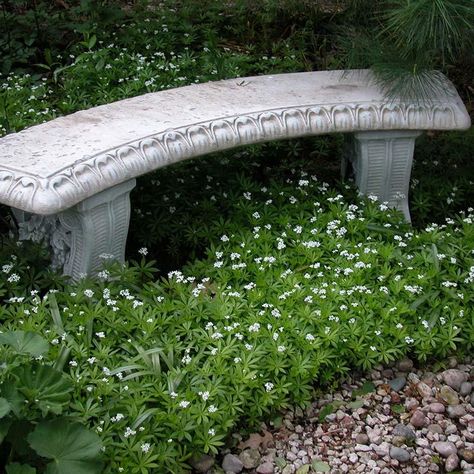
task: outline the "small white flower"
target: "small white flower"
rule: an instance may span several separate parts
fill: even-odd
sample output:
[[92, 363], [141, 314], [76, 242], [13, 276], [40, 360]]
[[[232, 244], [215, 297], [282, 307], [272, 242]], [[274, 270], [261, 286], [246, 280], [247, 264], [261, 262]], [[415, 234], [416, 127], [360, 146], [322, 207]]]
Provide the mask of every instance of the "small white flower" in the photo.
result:
[[264, 384], [265, 389], [268, 393], [269, 392], [274, 388], [274, 384], [270, 382], [268, 382]]
[[143, 247], [138, 250], [138, 253], [144, 256], [146, 256], [148, 253], [148, 249], [145, 247]]
[[131, 429], [130, 427], [126, 427], [126, 429], [124, 433], [124, 437], [127, 438], [131, 436], [136, 434], [136, 431]]
[[207, 401], [209, 399], [210, 393], [209, 391], [206, 391], [202, 392], [198, 392], [198, 395], [202, 397], [201, 398], [205, 401]]

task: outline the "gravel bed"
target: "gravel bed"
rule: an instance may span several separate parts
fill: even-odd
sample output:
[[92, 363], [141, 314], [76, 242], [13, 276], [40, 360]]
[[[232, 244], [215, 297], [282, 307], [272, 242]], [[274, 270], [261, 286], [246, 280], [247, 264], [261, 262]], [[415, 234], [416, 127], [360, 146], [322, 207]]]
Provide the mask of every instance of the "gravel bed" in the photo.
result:
[[236, 447], [223, 452], [217, 460], [207, 455], [193, 462], [195, 472], [211, 474], [231, 473], [272, 474], [305, 474], [319, 472], [328, 472], [333, 474], [354, 473], [380, 474], [399, 473], [423, 474], [448, 472], [474, 474], [474, 367], [472, 358], [461, 364], [454, 358], [449, 358], [444, 369], [434, 372], [427, 369], [417, 370], [410, 359], [401, 360], [391, 368], [377, 367], [365, 378], [343, 384], [337, 392], [325, 395], [305, 410], [288, 411], [275, 423], [263, 424], [261, 433], [253, 433], [247, 440], [235, 433]]

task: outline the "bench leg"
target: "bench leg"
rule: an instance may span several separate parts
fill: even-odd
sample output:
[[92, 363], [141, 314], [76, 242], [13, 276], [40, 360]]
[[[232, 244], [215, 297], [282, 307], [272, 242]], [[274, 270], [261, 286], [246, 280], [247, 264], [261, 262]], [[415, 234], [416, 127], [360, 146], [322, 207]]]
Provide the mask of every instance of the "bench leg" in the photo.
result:
[[109, 257], [124, 262], [126, 240], [128, 232], [130, 213], [130, 205], [129, 194], [136, 184], [133, 179], [106, 190], [83, 201], [71, 208], [56, 215], [48, 216], [43, 216], [31, 214], [15, 209], [13, 210], [18, 223], [20, 241], [29, 239], [39, 242], [45, 242], [50, 246], [52, 253], [52, 268], [60, 269], [74, 280], [78, 280], [84, 276], [96, 273], [100, 270], [104, 258]]
[[376, 195], [381, 202], [387, 202], [390, 207], [395, 207], [403, 213], [407, 221], [411, 223], [408, 201], [409, 188], [415, 140], [422, 132], [416, 131], [383, 131], [379, 132], [362, 132], [354, 134], [354, 151], [351, 159], [355, 176], [356, 185], [363, 195]]

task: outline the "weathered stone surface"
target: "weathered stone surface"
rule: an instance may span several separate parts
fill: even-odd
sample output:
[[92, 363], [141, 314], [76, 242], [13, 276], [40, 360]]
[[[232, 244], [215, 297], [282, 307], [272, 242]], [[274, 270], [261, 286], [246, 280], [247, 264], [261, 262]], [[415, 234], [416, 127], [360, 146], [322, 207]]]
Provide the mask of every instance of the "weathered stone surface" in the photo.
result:
[[460, 455], [462, 459], [471, 464], [474, 464], [474, 449], [469, 449], [465, 448], [459, 450], [459, 455]]
[[416, 428], [420, 428], [424, 426], [427, 422], [427, 418], [424, 413], [420, 410], [416, 410], [413, 414], [410, 419], [410, 423]]
[[205, 473], [214, 465], [215, 461], [215, 459], [211, 456], [205, 454], [201, 456], [200, 457], [191, 459], [190, 463], [193, 468], [199, 473]]
[[395, 392], [397, 392], [403, 389], [406, 384], [406, 378], [404, 377], [397, 377], [397, 378], [390, 380], [388, 384]]
[[432, 396], [432, 389], [430, 386], [423, 382], [419, 382], [416, 386], [416, 388], [418, 392], [422, 398], [428, 398]]
[[444, 383], [454, 389], [454, 390], [459, 391], [460, 387], [461, 387], [462, 383], [467, 381], [467, 375], [466, 373], [456, 369], [448, 369], [441, 374]]
[[243, 464], [244, 468], [247, 469], [251, 469], [255, 468], [259, 465], [261, 457], [259, 450], [257, 449], [250, 448], [243, 451], [239, 454], [239, 458]]
[[227, 454], [224, 458], [222, 464], [222, 468], [227, 472], [236, 473], [240, 473], [243, 469], [243, 464], [238, 457], [232, 454]]
[[369, 442], [369, 437], [367, 434], [363, 433], [359, 433], [358, 435], [357, 433], [355, 440], [357, 444], [367, 445]]
[[408, 358], [403, 358], [405, 359], [400, 360], [397, 365], [398, 370], [402, 372], [410, 372], [414, 365], [412, 360]]
[[400, 462], [408, 462], [410, 459], [410, 453], [405, 449], [398, 447], [392, 446], [390, 449], [390, 458], [395, 459]]
[[460, 405], [451, 405], [447, 407], [447, 411], [450, 418], [460, 418], [466, 415], [466, 409], [464, 406]]
[[448, 405], [458, 405], [459, 403], [459, 397], [456, 391], [452, 388], [449, 386], [445, 385], [441, 387], [440, 392], [440, 398], [445, 401]]
[[472, 384], [473, 383], [465, 381], [467, 382], [463, 382], [460, 387], [459, 392], [461, 396], [466, 396], [470, 394], [472, 390]]
[[401, 423], [399, 424], [398, 424], [393, 428], [392, 433], [395, 436], [399, 436], [408, 440], [412, 440], [416, 438], [416, 435], [414, 431], [409, 427]]
[[433, 444], [433, 448], [442, 456], [446, 458], [450, 455], [452, 454], [456, 454], [457, 453], [457, 449], [454, 443], [450, 442], [447, 442], [439, 441], [434, 443]]
[[453, 454], [449, 455], [445, 462], [445, 468], [447, 472], [452, 472], [456, 470], [459, 464], [459, 458], [456, 454]]
[[259, 474], [270, 474], [274, 473], [274, 465], [270, 462], [265, 462], [258, 466], [257, 470], [255, 471]]
[[435, 403], [432, 403], [427, 407], [430, 412], [438, 414], [444, 413], [446, 409], [445, 410], [445, 406], [441, 403], [437, 402], [433, 402]]

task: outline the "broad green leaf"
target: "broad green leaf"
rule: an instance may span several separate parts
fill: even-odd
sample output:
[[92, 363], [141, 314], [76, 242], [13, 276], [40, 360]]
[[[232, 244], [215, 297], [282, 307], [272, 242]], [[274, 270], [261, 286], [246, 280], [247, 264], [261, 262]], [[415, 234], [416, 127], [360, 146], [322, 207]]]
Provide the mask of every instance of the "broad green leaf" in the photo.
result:
[[353, 395], [358, 396], [366, 395], [367, 394], [375, 391], [376, 389], [375, 385], [371, 382], [365, 382], [362, 386], [362, 387], [353, 391]]
[[18, 391], [13, 384], [7, 382], [2, 384], [0, 388], [0, 392], [10, 405], [10, 410], [18, 417], [20, 417], [21, 410], [25, 408], [25, 397], [21, 394]]
[[12, 420], [10, 419], [1, 419], [0, 422], [0, 444], [1, 444], [7, 435], [10, 427], [12, 423]]
[[6, 466], [6, 473], [9, 474], [36, 474], [36, 469], [28, 465], [16, 463], [13, 463]]
[[348, 408], [355, 410], [359, 408], [362, 408], [364, 404], [364, 400], [360, 399], [356, 399], [356, 400], [349, 403], [347, 405]]
[[2, 418], [6, 416], [11, 410], [12, 408], [9, 402], [4, 398], [0, 398], [0, 418]]
[[315, 460], [313, 460], [312, 463], [312, 467], [315, 472], [329, 472], [330, 470], [330, 466], [326, 462]]
[[46, 474], [100, 474], [102, 469], [102, 464], [100, 460], [101, 441], [98, 435], [90, 431], [83, 426], [77, 423], [72, 423], [64, 419], [58, 419], [50, 421], [45, 421], [38, 424], [36, 428], [28, 437], [28, 441], [33, 449], [41, 456], [54, 460], [47, 465]]
[[282, 469], [287, 465], [287, 461], [284, 458], [280, 457], [276, 457], [274, 461], [277, 467], [280, 467], [278, 468]]
[[300, 467], [296, 470], [296, 474], [308, 474], [310, 467], [309, 463]]
[[60, 414], [65, 404], [67, 404], [70, 398], [69, 392], [73, 390], [72, 384], [62, 373], [57, 371], [51, 367], [44, 365], [31, 365], [16, 369], [12, 374], [17, 380], [17, 388], [31, 403], [35, 403], [40, 409], [44, 416], [49, 412], [56, 414]]
[[399, 404], [395, 404], [391, 406], [392, 413], [393, 412], [398, 414], [405, 413], [406, 410], [404, 406]]
[[45, 353], [49, 350], [49, 345], [47, 341], [38, 334], [34, 332], [16, 331], [9, 331], [4, 333], [0, 334], [0, 344], [8, 344], [15, 352], [23, 354], [28, 354], [37, 357]]
[[320, 422], [323, 422], [325, 420], [326, 416], [334, 412], [334, 408], [332, 404], [327, 404], [320, 410], [318, 418]]

